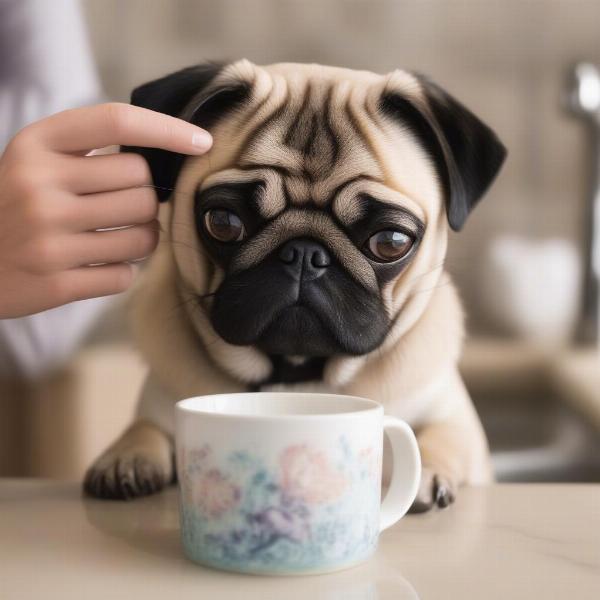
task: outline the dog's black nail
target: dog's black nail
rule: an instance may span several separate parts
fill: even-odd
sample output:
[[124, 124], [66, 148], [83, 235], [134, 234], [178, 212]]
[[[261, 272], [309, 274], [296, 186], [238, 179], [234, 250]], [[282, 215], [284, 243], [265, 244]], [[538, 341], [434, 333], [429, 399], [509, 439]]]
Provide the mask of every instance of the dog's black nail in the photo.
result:
[[441, 481], [437, 475], [434, 479], [434, 490], [435, 502], [439, 508], [445, 508], [449, 506], [454, 500], [454, 495], [450, 487]]
[[162, 489], [164, 484], [162, 478], [159, 474], [155, 474], [153, 478], [152, 479], [153, 485], [153, 489], [154, 491], [158, 491]]
[[447, 491], [444, 487], [440, 487], [436, 495], [436, 503], [439, 508], [446, 508], [451, 502], [450, 496]]
[[138, 487], [140, 495], [150, 495], [153, 491], [151, 482], [149, 479], [136, 477]]
[[112, 480], [109, 485], [108, 477], [104, 474], [99, 474], [97, 477], [96, 489], [100, 498], [110, 498], [113, 491]]
[[131, 499], [135, 498], [138, 494], [136, 493], [136, 489], [130, 479], [125, 479], [120, 481], [120, 489], [125, 500]]
[[429, 502], [421, 500], [415, 500], [409, 510], [409, 513], [416, 514], [427, 512], [432, 508], [434, 502]]

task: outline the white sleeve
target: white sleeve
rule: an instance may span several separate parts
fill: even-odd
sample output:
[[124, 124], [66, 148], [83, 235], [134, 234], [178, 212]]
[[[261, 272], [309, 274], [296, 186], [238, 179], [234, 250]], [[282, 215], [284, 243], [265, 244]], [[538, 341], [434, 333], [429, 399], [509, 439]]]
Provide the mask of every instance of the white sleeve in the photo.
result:
[[77, 302], [23, 318], [0, 320], [0, 377], [17, 377], [36, 378], [64, 363], [74, 352], [112, 301], [111, 299], [101, 298]]
[[[100, 102], [103, 98], [78, 1], [73, 0], [0, 0], [0, 152], [17, 131], [29, 123], [64, 109]], [[111, 299], [98, 299], [74, 303], [25, 318], [0, 320], [0, 376], [16, 375], [34, 377], [60, 364], [73, 352]]]
[[101, 101], [103, 96], [88, 40], [78, 0], [1, 0], [0, 5], [0, 148], [4, 147], [16, 132], [27, 124], [59, 111]]

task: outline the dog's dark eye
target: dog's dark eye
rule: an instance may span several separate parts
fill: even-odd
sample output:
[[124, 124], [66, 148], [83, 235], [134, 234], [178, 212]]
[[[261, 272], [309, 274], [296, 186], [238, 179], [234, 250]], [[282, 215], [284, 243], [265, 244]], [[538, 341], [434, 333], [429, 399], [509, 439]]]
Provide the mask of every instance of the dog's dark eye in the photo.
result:
[[383, 262], [392, 262], [400, 259], [407, 255], [414, 243], [414, 238], [404, 232], [392, 230], [384, 230], [377, 233], [370, 237], [366, 244], [369, 252], [374, 256], [376, 260]]
[[220, 242], [227, 243], [240, 241], [245, 238], [246, 232], [243, 223], [237, 214], [229, 210], [223, 209], [211, 209], [206, 212], [204, 216], [204, 222], [205, 228], [209, 235]]

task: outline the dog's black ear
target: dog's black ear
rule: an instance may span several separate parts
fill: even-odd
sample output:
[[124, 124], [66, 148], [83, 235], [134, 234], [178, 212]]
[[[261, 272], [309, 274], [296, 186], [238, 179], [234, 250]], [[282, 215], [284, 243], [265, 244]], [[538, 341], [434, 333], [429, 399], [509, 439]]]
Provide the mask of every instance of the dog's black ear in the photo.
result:
[[[188, 113], [188, 107], [192, 99], [197, 99], [197, 105], [189, 109], [188, 121], [209, 130], [218, 120], [228, 112], [243, 103], [250, 95], [250, 84], [241, 81], [215, 86], [210, 86], [225, 66], [218, 63], [208, 63], [189, 67], [138, 87], [132, 92], [131, 104], [174, 116], [180, 117], [185, 109]], [[144, 157], [149, 165], [159, 201], [167, 200], [171, 193], [184, 160], [184, 155], [159, 149], [127, 146], [123, 146], [122, 151], [138, 153]]]
[[462, 228], [470, 212], [486, 191], [496, 176], [506, 156], [506, 150], [493, 131], [465, 107], [434, 83], [419, 74], [418, 79], [426, 101], [425, 105], [409, 98], [396, 91], [386, 91], [381, 97], [380, 108], [384, 114], [398, 120], [414, 134], [433, 160], [442, 183], [446, 197], [448, 220], [451, 227], [456, 231]]

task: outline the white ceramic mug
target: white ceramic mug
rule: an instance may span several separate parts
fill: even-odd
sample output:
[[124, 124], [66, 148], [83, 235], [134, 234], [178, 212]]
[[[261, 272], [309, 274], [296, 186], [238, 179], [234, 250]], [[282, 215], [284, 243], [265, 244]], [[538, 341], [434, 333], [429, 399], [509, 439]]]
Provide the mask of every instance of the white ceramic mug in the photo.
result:
[[[401, 420], [385, 416], [381, 404], [363, 398], [326, 394], [286, 393], [249, 393], [205, 396], [183, 400], [176, 405], [176, 438], [183, 546], [187, 556], [198, 563], [226, 570], [262, 574], [295, 574], [333, 571], [364, 561], [374, 552], [380, 532], [398, 521], [407, 511], [415, 498], [420, 480], [420, 457], [415, 437], [409, 426]], [[383, 502], [380, 498], [384, 430], [390, 440], [393, 453], [393, 467], [389, 490]]]

